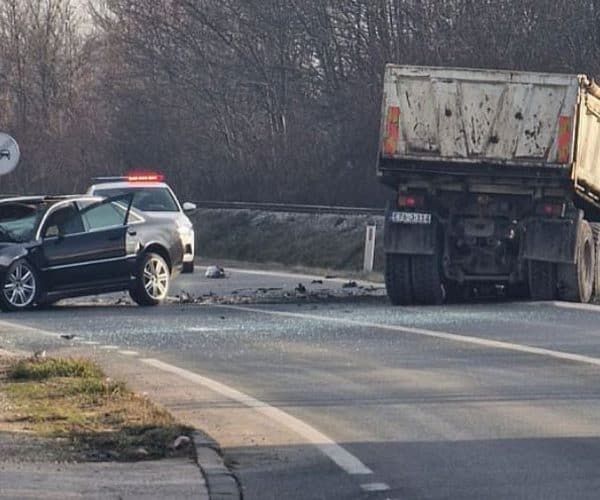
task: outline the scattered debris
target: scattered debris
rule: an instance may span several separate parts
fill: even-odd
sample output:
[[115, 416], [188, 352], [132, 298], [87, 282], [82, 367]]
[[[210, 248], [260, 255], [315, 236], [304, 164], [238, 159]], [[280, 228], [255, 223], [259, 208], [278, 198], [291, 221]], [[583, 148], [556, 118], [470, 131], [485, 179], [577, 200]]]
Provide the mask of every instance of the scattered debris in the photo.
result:
[[179, 296], [177, 296], [180, 304], [192, 304], [196, 302], [197, 301], [195, 297], [189, 293], [185, 291], [182, 290]]
[[61, 334], [60, 337], [61, 338], [65, 340], [73, 340], [76, 336], [77, 335], [71, 334]]
[[258, 287], [257, 292], [265, 294], [271, 292], [281, 291], [284, 289], [282, 288], [259, 288]]
[[305, 294], [307, 291], [306, 287], [301, 283], [299, 283], [297, 287], [295, 289], [296, 292], [301, 294]]
[[323, 285], [323, 280], [313, 280], [311, 284], [314, 284]]
[[356, 282], [357, 281], [350, 281], [348, 282], [343, 284], [343, 288], [346, 289], [357, 288], [358, 286]]
[[177, 437], [170, 447], [171, 449], [178, 450], [184, 447], [189, 445], [191, 442], [191, 438], [187, 436], [183, 435], [182, 435], [178, 437]]
[[206, 271], [205, 273], [205, 277], [212, 279], [221, 279], [225, 277], [225, 272], [223, 268], [219, 266], [209, 266]]
[[46, 351], [44, 350], [35, 351], [33, 355], [34, 359], [41, 359], [46, 358]]
[[142, 447], [138, 447], [133, 449], [127, 450], [127, 455], [132, 458], [137, 459], [142, 459], [147, 458], [150, 454], [149, 452], [146, 448]]
[[118, 300], [115, 301], [114, 305], [118, 306], [119, 305], [123, 305], [128, 303], [128, 301], [123, 297], [119, 297]]
[[337, 276], [335, 275], [327, 275], [323, 278], [328, 279], [337, 279]]

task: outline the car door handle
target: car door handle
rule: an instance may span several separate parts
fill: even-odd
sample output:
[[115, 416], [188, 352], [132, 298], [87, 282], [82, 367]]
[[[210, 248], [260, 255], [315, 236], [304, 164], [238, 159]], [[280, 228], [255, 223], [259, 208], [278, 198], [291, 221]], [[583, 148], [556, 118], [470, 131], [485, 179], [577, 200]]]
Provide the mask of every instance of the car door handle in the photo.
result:
[[128, 231], [128, 234], [131, 236], [136, 236], [137, 234], [138, 233], [134, 230], [130, 231]]

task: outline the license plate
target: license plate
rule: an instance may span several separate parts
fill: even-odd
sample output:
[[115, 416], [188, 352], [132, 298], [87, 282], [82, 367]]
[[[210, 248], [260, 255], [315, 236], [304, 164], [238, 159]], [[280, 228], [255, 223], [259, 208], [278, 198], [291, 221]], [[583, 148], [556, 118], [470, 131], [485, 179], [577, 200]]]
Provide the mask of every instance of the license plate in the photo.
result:
[[404, 212], [392, 212], [391, 216], [391, 220], [393, 223], [406, 224], [425, 224], [423, 225], [431, 224], [431, 214], [426, 213]]

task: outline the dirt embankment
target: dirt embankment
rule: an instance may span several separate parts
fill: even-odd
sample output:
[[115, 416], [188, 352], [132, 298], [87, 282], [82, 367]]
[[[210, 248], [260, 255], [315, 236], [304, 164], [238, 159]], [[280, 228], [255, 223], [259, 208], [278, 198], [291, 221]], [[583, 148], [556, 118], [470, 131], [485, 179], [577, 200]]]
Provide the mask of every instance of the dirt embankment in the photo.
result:
[[262, 263], [267, 262], [295, 266], [353, 271], [362, 270], [367, 224], [377, 224], [375, 270], [382, 270], [384, 265], [383, 244], [383, 217], [278, 213], [243, 210], [209, 210], [201, 209], [192, 216], [197, 236], [197, 245], [196, 254], [200, 257]]

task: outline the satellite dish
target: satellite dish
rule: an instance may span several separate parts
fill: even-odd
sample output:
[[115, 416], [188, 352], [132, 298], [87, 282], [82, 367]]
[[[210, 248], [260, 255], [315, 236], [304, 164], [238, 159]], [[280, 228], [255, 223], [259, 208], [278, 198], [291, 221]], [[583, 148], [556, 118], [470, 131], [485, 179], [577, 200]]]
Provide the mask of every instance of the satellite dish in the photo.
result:
[[10, 136], [0, 132], [0, 175], [6, 175], [15, 169], [20, 159], [20, 151], [17, 142]]

